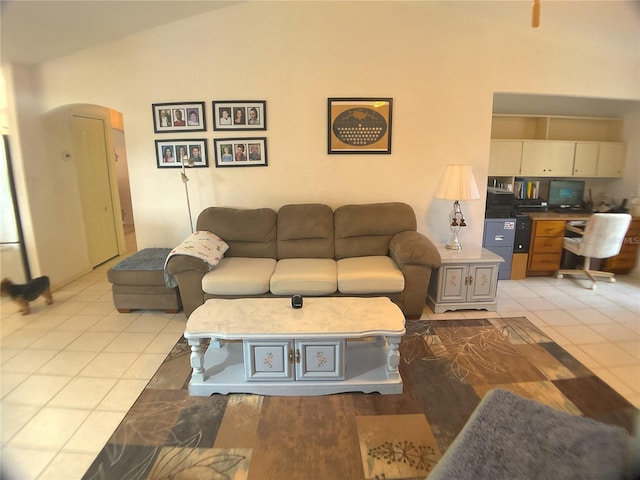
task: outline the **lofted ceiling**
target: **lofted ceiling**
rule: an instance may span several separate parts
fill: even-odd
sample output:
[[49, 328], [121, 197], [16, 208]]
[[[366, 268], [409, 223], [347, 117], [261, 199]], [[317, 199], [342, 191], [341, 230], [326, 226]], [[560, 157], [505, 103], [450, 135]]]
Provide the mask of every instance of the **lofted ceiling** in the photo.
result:
[[30, 0], [0, 0], [0, 61], [10, 63], [35, 64], [51, 60], [90, 47], [141, 31], [238, 3], [237, 1], [208, 0], [105, 0], [70, 0], [64, 1], [50, 0], [46, 1]]

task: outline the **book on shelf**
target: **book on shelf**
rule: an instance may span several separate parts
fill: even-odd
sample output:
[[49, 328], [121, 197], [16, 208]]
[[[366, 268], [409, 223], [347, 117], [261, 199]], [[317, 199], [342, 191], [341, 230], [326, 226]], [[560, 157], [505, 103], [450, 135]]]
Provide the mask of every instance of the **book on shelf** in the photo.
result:
[[538, 199], [540, 192], [540, 181], [529, 181], [525, 179], [519, 179], [514, 181], [514, 189], [515, 197], [521, 199]]

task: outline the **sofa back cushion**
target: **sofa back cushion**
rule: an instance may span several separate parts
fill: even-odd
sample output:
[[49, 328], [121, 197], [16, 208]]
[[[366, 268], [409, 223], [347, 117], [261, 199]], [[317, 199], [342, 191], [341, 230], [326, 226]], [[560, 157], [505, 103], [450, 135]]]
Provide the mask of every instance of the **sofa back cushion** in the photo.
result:
[[276, 224], [276, 212], [271, 208], [248, 209], [240, 209], [224, 207], [209, 207], [202, 211], [197, 220], [197, 230], [206, 230], [214, 233], [226, 242], [230, 246], [224, 257], [276, 258], [277, 249], [276, 242], [277, 229]]
[[334, 258], [334, 235], [333, 210], [329, 206], [322, 204], [291, 204], [282, 206], [279, 210], [277, 216], [277, 251], [278, 259], [297, 258]]
[[334, 213], [335, 237], [335, 253], [336, 259], [352, 257], [388, 255], [390, 239], [396, 234], [405, 231], [415, 231], [417, 227], [415, 214], [411, 206], [398, 202], [387, 203], [352, 205], [347, 205], [337, 208]]

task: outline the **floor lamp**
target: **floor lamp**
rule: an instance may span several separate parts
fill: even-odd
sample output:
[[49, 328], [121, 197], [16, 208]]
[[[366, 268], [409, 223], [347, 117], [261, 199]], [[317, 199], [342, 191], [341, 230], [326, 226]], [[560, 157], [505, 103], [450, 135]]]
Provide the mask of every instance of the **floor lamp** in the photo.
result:
[[185, 161], [190, 167], [193, 166], [193, 160], [187, 156], [183, 156], [180, 160], [181, 160], [181, 179], [184, 185], [187, 204], [189, 216], [189, 221], [192, 234], [194, 231], [191, 208], [190, 204], [190, 200], [187, 182], [189, 181], [189, 179], [185, 172]]
[[458, 235], [460, 228], [467, 226], [460, 205], [459, 200], [472, 200], [480, 198], [475, 179], [470, 165], [453, 165], [449, 164], [446, 168], [443, 179], [435, 196], [436, 198], [441, 199], [454, 200], [453, 208], [449, 218], [450, 222], [451, 236], [450, 241], [444, 246], [448, 249], [459, 251], [463, 248], [458, 239]]

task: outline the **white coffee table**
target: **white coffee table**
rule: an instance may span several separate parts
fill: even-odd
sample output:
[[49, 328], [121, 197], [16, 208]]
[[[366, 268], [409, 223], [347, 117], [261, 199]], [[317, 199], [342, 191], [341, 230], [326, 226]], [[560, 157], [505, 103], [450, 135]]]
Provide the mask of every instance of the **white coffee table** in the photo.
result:
[[206, 396], [216, 393], [252, 393], [266, 395], [321, 395], [352, 391], [377, 392], [384, 394], [402, 394], [402, 380], [398, 370], [400, 360], [399, 343], [405, 332], [405, 319], [400, 309], [386, 297], [374, 298], [339, 297], [306, 297], [302, 309], [293, 309], [289, 298], [210, 299], [192, 313], [186, 325], [185, 336], [191, 348], [191, 365], [193, 369], [189, 390], [191, 395]]

